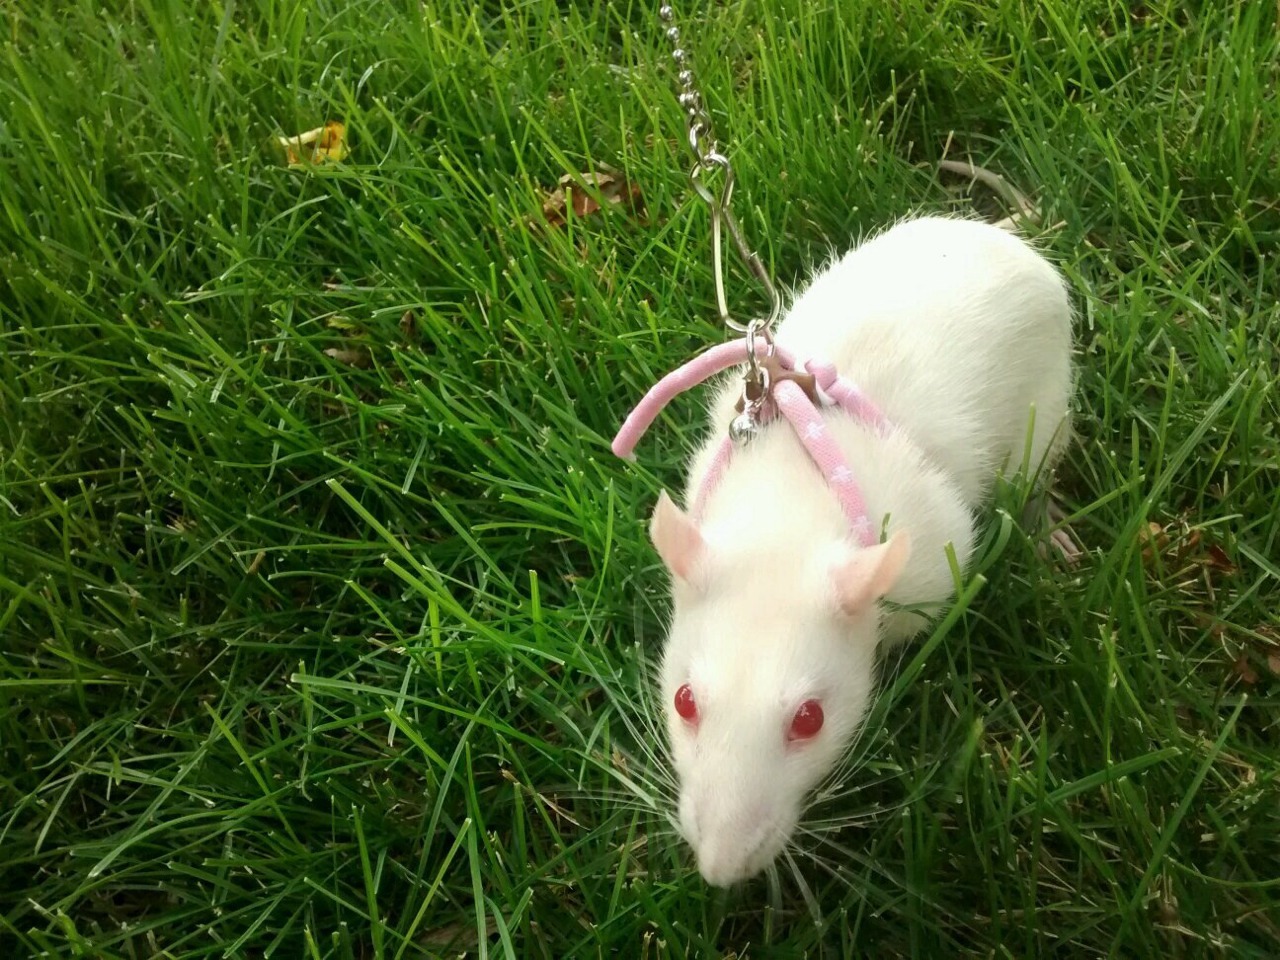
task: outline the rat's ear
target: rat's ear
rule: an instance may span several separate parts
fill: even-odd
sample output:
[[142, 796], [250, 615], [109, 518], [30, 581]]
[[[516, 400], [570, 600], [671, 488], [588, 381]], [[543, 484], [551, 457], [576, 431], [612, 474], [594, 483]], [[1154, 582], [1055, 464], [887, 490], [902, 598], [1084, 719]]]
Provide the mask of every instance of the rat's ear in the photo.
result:
[[659, 496], [650, 525], [650, 538], [669, 571], [682, 581], [689, 582], [695, 569], [705, 550], [705, 544], [695, 522], [676, 505], [664, 490]]
[[837, 601], [841, 610], [850, 616], [862, 613], [891, 589], [901, 574], [910, 556], [911, 549], [909, 535], [904, 531], [898, 530], [885, 542], [858, 551], [835, 567], [834, 578]]

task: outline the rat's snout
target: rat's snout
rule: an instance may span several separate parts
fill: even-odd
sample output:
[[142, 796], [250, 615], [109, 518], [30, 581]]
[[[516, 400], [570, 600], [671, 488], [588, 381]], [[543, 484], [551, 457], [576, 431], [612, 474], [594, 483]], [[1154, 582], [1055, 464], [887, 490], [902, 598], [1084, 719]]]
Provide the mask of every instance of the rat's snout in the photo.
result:
[[681, 804], [682, 831], [695, 853], [699, 872], [709, 885], [723, 887], [748, 879], [761, 871], [778, 854], [784, 836], [777, 821], [764, 804], [753, 804], [749, 806], [726, 806], [727, 798], [722, 794], [700, 796]]
[[726, 887], [751, 877], [766, 865], [770, 858], [757, 863], [758, 844], [755, 848], [741, 836], [719, 834], [711, 837], [704, 837], [696, 852], [699, 872], [707, 884], [718, 887]]

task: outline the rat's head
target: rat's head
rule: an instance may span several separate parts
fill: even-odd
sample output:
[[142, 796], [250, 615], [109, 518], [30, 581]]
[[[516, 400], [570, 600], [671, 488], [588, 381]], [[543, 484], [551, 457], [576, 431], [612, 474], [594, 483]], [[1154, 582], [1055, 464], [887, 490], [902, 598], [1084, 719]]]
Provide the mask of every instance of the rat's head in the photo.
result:
[[877, 602], [896, 581], [909, 555], [908, 539], [900, 532], [883, 544], [863, 549], [841, 542], [808, 545], [792, 539], [750, 552], [707, 536], [663, 493], [654, 514], [650, 534], [673, 579], [673, 621], [663, 658], [660, 693], [679, 787], [679, 828], [696, 853], [699, 870], [708, 883], [723, 887], [761, 872], [784, 848], [798, 824], [807, 796], [838, 765], [863, 717], [872, 691], [878, 621]]

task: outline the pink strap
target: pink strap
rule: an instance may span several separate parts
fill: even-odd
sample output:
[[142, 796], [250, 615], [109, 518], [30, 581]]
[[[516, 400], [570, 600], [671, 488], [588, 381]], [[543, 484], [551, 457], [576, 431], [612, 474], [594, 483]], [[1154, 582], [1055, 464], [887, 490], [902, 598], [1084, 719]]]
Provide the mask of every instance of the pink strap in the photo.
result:
[[[840, 448], [827, 429], [823, 417], [798, 385], [786, 379], [774, 384], [771, 394], [774, 406], [790, 422], [806, 450], [836, 496], [854, 535], [863, 546], [873, 546], [878, 540], [860, 490]], [[665, 377], [649, 391], [625, 421], [611, 445], [614, 453], [623, 459], [634, 459], [634, 446], [670, 400], [721, 371], [742, 362], [745, 341], [735, 341], [711, 348]], [[834, 365], [810, 360], [804, 367], [814, 377], [818, 388], [846, 413], [883, 431], [889, 428], [888, 420], [855, 386], [837, 376]], [[733, 443], [727, 436], [718, 448], [696, 497], [693, 509], [695, 520], [701, 517], [710, 494], [716, 489], [732, 457]], [[795, 370], [794, 358], [778, 345], [774, 352], [787, 370]], [[765, 344], [757, 342], [757, 355], [767, 349]]]
[[700, 521], [703, 515], [706, 503], [712, 493], [718, 486], [725, 470], [732, 457], [733, 447], [733, 442], [727, 435], [721, 443], [696, 494], [692, 512], [695, 523]]
[[872, 546], [877, 542], [861, 492], [840, 448], [828, 430], [822, 417], [795, 381], [784, 380], [774, 385], [773, 398], [782, 414], [790, 421], [803, 445], [825, 478], [837, 498], [855, 536], [864, 547]]
[[815, 377], [818, 387], [846, 412], [855, 418], [871, 424], [882, 432], [887, 431], [890, 425], [880, 410], [855, 387], [847, 381], [837, 376], [836, 368], [830, 363], [811, 360], [805, 363], [805, 370]]
[[[625, 421], [612, 443], [611, 450], [620, 458], [634, 460], [634, 447], [661, 411], [675, 396], [696, 386], [718, 373], [744, 361], [746, 345], [744, 341], [732, 341], [712, 347], [665, 377], [649, 390]], [[775, 353], [787, 368], [793, 367], [794, 358], [781, 347], [775, 347]], [[756, 343], [756, 355], [764, 354], [768, 346], [759, 339]]]

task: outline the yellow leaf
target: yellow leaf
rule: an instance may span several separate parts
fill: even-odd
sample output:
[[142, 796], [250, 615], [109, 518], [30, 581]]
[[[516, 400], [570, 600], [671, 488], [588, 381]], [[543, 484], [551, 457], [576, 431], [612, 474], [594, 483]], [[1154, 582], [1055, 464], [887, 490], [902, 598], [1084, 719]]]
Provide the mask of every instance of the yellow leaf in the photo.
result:
[[279, 137], [278, 141], [284, 150], [289, 165], [343, 160], [349, 153], [345, 138], [345, 125], [338, 121], [328, 121], [321, 127], [315, 128], [293, 137]]
[[358, 349], [334, 348], [329, 348], [323, 351], [325, 355], [344, 365], [360, 368], [366, 368], [370, 366], [370, 357], [366, 351]]

